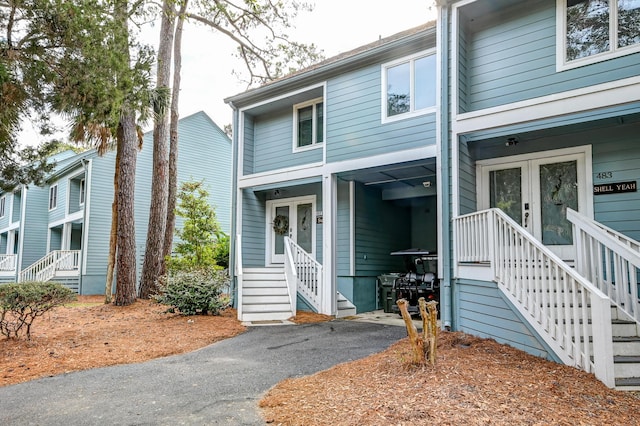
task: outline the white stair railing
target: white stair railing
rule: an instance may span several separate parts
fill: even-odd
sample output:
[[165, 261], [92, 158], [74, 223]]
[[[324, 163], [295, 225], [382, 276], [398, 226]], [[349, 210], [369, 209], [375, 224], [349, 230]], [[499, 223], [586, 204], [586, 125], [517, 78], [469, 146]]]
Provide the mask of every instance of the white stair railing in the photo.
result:
[[6, 271], [4, 272], [11, 271], [15, 271], [16, 267], [16, 265], [17, 255], [13, 254], [3, 254], [1, 255], [0, 256], [0, 271]]
[[68, 275], [73, 275], [79, 272], [79, 268], [80, 250], [56, 250], [51, 252], [33, 264], [21, 271], [19, 281], [48, 281], [55, 277], [58, 272]]
[[293, 243], [290, 238], [285, 236], [285, 241], [284, 245], [285, 249], [285, 265], [284, 269], [285, 273], [285, 279], [287, 284], [287, 288], [291, 310], [291, 315], [295, 317], [297, 310], [297, 299], [298, 277], [297, 270], [292, 248]]
[[614, 388], [613, 353], [610, 300], [606, 295], [565, 263], [541, 243], [499, 209], [492, 209], [454, 218], [455, 263], [490, 263], [491, 269], [499, 288], [560, 359], [564, 363], [592, 373], [607, 386]]
[[612, 300], [619, 308], [636, 321], [640, 323], [640, 303], [638, 291], [640, 268], [640, 243], [625, 236], [569, 208], [566, 218], [573, 223], [577, 253], [576, 260], [576, 268], [579, 273], [590, 281]]
[[[290, 256], [285, 256], [285, 277], [288, 273], [291, 277], [295, 276], [297, 283], [297, 290], [316, 310], [320, 311], [321, 297], [321, 289], [323, 281], [323, 266], [318, 262], [308, 253], [288, 237], [284, 237], [285, 245], [290, 251]], [[295, 298], [296, 292], [293, 292]]]

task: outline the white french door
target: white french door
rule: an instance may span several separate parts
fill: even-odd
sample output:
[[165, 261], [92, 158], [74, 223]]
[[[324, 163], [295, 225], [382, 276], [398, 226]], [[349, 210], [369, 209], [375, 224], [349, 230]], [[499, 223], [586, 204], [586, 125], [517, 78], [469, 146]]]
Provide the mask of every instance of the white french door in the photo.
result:
[[592, 194], [588, 190], [591, 179], [591, 173], [587, 173], [591, 160], [588, 146], [579, 149], [569, 149], [480, 161], [478, 163], [478, 192], [480, 209], [497, 207], [501, 209], [549, 248], [563, 260], [571, 261], [575, 260], [575, 248], [573, 244], [573, 226], [566, 218], [567, 207], [592, 218]]
[[266, 205], [267, 209], [266, 222], [267, 264], [280, 264], [284, 263], [285, 250], [284, 245], [284, 237], [288, 236], [306, 251], [315, 257], [315, 241], [316, 237], [315, 224], [315, 196], [293, 198], [267, 201]]

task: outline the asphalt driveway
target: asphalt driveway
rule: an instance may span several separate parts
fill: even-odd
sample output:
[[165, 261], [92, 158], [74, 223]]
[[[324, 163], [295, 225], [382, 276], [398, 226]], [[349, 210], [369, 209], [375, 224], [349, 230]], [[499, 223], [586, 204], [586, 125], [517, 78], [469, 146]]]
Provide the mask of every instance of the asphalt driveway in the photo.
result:
[[169, 357], [143, 363], [103, 368], [68, 374], [0, 388], [0, 425], [256, 425], [263, 424], [257, 406], [262, 394], [283, 379], [308, 375], [340, 363], [361, 358], [384, 349], [394, 342], [406, 336], [405, 327], [351, 321], [338, 320], [330, 322], [292, 326], [251, 327], [246, 333], [188, 354]]

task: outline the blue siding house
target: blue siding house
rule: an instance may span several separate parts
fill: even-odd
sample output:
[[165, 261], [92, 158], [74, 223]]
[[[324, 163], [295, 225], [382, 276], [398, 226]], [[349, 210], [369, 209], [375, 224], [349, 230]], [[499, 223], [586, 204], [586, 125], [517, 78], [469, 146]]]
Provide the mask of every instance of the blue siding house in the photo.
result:
[[234, 110], [234, 276], [239, 320], [250, 321], [288, 318], [301, 308], [338, 316], [377, 309], [376, 275], [403, 270], [389, 253], [414, 246], [438, 252], [441, 327], [492, 338], [528, 352], [592, 372], [609, 387], [640, 390], [640, 192], [640, 0], [438, 0], [436, 22], [383, 39], [261, 87], [226, 99]]
[[442, 310], [444, 324], [456, 330], [493, 338], [529, 352], [590, 371], [609, 386], [636, 390], [640, 384], [640, 356], [638, 285], [640, 261], [640, 194], [637, 190], [640, 165], [640, 2], [631, 0], [464, 0], [439, 2], [440, 51], [450, 70], [446, 84], [450, 106], [448, 118], [450, 177], [451, 240], [452, 250], [451, 267], [444, 270], [443, 299], [453, 301]]
[[233, 221], [236, 298], [239, 319], [246, 321], [285, 319], [293, 316], [298, 308], [339, 316], [374, 310], [379, 305], [376, 277], [384, 273], [403, 270], [402, 260], [391, 256], [391, 252], [418, 246], [437, 251], [438, 237], [436, 200], [437, 193], [439, 98], [435, 23], [429, 23], [343, 54], [280, 80], [226, 99], [234, 110], [234, 191], [235, 208]]
[[[25, 186], [0, 196], [0, 214], [4, 203], [4, 215], [0, 216], [0, 281], [7, 282], [34, 279], [40, 280], [51, 279], [64, 283], [81, 294], [104, 294], [111, 222], [111, 206], [113, 199], [113, 180], [115, 161], [115, 151], [100, 157], [94, 149], [82, 153], [64, 152], [51, 159], [57, 163], [45, 187]], [[230, 233], [231, 197], [231, 140], [203, 111], [181, 119], [179, 123], [180, 150], [178, 164], [178, 183], [194, 179], [204, 181], [210, 196], [210, 204], [215, 207], [218, 220], [224, 232]], [[143, 148], [138, 154], [135, 191], [136, 237], [139, 274], [145, 249], [149, 210], [152, 173], [152, 133], [144, 134]], [[177, 227], [181, 227], [182, 219], [177, 216]]]

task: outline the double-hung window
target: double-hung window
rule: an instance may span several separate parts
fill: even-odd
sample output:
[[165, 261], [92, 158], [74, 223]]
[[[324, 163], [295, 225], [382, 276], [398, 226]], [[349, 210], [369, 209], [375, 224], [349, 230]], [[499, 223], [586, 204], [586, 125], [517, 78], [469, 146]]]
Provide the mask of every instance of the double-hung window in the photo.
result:
[[79, 205], [83, 205], [85, 202], [85, 179], [81, 179], [79, 182]]
[[429, 51], [382, 65], [382, 121], [390, 121], [427, 113], [434, 110], [436, 103], [436, 56], [433, 51]]
[[57, 206], [57, 192], [58, 186], [57, 184], [50, 187], [49, 196], [49, 210], [54, 210]]
[[316, 147], [324, 142], [324, 103], [322, 98], [318, 98], [310, 101], [294, 105], [294, 151]]
[[558, 36], [558, 51], [560, 68], [570, 68], [600, 61], [640, 51], [640, 0], [557, 0]]
[[5, 212], [6, 196], [2, 196], [1, 198], [0, 196], [0, 218], [4, 217], [5, 216]]

